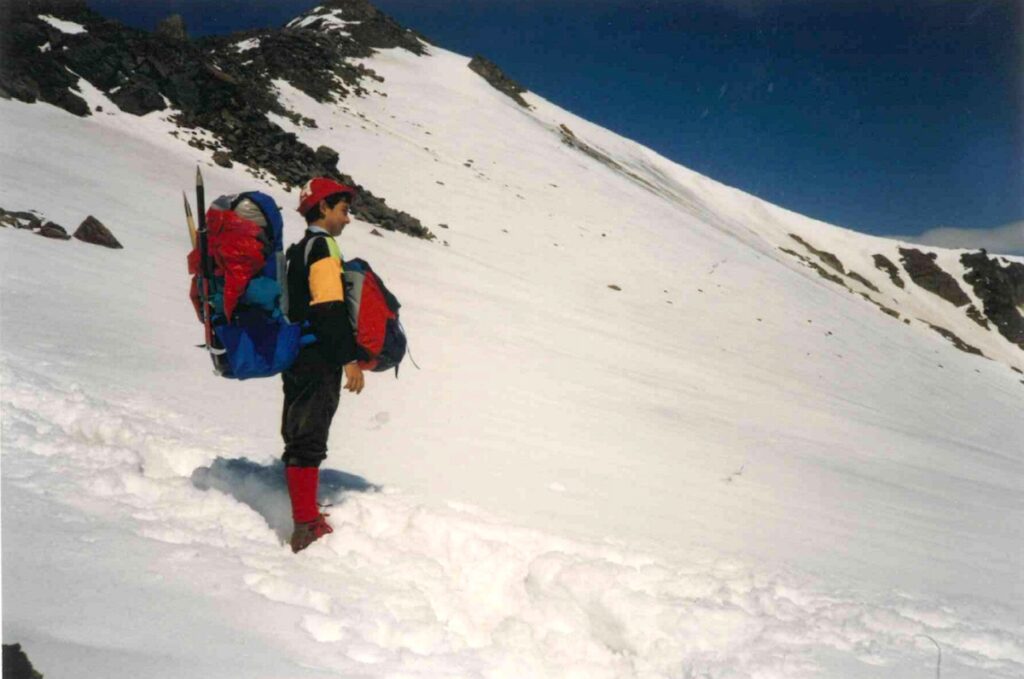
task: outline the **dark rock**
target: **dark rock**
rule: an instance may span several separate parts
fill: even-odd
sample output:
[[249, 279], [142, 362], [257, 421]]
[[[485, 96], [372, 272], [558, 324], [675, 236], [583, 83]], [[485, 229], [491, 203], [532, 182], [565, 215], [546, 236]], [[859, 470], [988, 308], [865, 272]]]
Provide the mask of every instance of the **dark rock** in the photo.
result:
[[333, 172], [337, 170], [337, 164], [339, 160], [339, 154], [333, 149], [324, 145], [320, 145], [315, 152], [315, 162], [323, 168], [329, 171]]
[[40, 228], [42, 224], [41, 218], [30, 212], [20, 211], [7, 211], [0, 207], [0, 226], [34, 230]]
[[875, 300], [866, 293], [859, 293], [861, 297], [878, 308], [882, 312], [894, 318], [899, 319], [901, 315], [896, 311], [883, 305]]
[[901, 260], [905, 269], [915, 284], [944, 299], [957, 307], [965, 306], [970, 303], [970, 299], [958, 284], [955, 278], [940, 268], [934, 261], [937, 256], [934, 252], [926, 254], [918, 250], [900, 248]]
[[982, 301], [984, 314], [1008, 341], [1024, 350], [1024, 317], [1020, 311], [1024, 306], [1024, 264], [1016, 262], [1007, 262], [1005, 266], [995, 259], [988, 257], [987, 252], [983, 250], [976, 253], [966, 253], [961, 256], [960, 261], [967, 270], [963, 278], [973, 289], [977, 297]]
[[[76, 0], [25, 0], [18, 2], [8, 2], [0, 4], [0, 30], [3, 34], [3, 53], [0, 59], [0, 96], [30, 103], [40, 100], [60, 107], [78, 116], [90, 115], [89, 107], [80, 96], [71, 91], [77, 83], [78, 77], [57, 61], [66, 53], [65, 48], [72, 49], [90, 40], [87, 34], [70, 35], [57, 30], [37, 17], [41, 14], [49, 14], [85, 25], [96, 20], [97, 15], [89, 10], [84, 3]], [[40, 48], [49, 42], [51, 48], [41, 53]]]
[[370, 231], [371, 235], [374, 235], [379, 237], [383, 237], [383, 234], [379, 232], [376, 228], [375, 228]]
[[664, 197], [664, 193], [661, 189], [617, 162], [605, 153], [586, 143], [578, 137], [566, 125], [560, 124], [559, 133], [563, 143], [581, 152], [613, 170], [647, 190], [659, 196]]
[[8, 679], [43, 679], [43, 675], [36, 671], [19, 644], [2, 644], [2, 676]]
[[509, 77], [495, 64], [482, 56], [476, 54], [467, 65], [471, 70], [479, 75], [493, 87], [512, 99], [522, 107], [529, 109], [529, 104], [520, 96], [527, 90]]
[[848, 277], [855, 280], [859, 282], [863, 285], [876, 293], [881, 292], [875, 285], [859, 274], [853, 271], [847, 273]]
[[173, 14], [159, 22], [154, 33], [171, 41], [184, 41], [188, 40], [188, 36], [185, 23], [180, 14]]
[[[423, 43], [427, 40], [415, 31], [406, 29], [366, 0], [327, 0], [287, 25], [294, 30], [297, 23], [303, 23], [303, 29], [309, 31], [325, 31], [340, 40], [349, 40], [365, 48], [374, 49], [388, 49], [400, 47], [418, 55], [426, 54]], [[337, 28], [328, 19], [328, 14], [346, 21], [357, 22], [346, 26], [344, 30]]]
[[790, 233], [790, 237], [795, 240], [820, 259], [827, 265], [842, 274], [846, 275], [846, 270], [837, 256], [827, 251], [819, 250], [812, 246], [798, 235]]
[[64, 240], [69, 240], [72, 238], [67, 233], [65, 228], [51, 221], [47, 221], [40, 229], [37, 233], [42, 236], [55, 239]]
[[852, 292], [843, 279], [825, 270], [822, 266], [806, 257], [790, 249], [779, 247], [780, 250], [799, 259], [817, 272], [821, 277], [839, 285]]
[[610, 289], [617, 291], [621, 291], [621, 287], [617, 285], [613, 284], [609, 284], [607, 287]]
[[984, 354], [980, 350], [973, 346], [968, 344], [962, 340], [952, 332], [942, 327], [931, 324], [926, 321], [921, 321], [924, 322], [935, 331], [950, 341], [959, 349], [964, 352], [984, 357]]
[[[177, 21], [165, 22], [156, 34], [132, 29], [95, 13], [79, 0], [23, 0], [3, 4], [3, 57], [0, 61], [0, 96], [28, 102], [45, 101], [81, 116], [91, 113], [83, 99], [73, 92], [79, 76], [105, 92], [125, 112], [141, 115], [166, 109], [167, 101], [180, 112], [173, 120], [184, 134], [180, 137], [199, 149], [228, 151], [231, 161], [246, 164], [258, 178], [272, 177], [288, 188], [304, 184], [311, 176], [326, 175], [360, 188], [360, 197], [353, 209], [355, 216], [381, 227], [428, 239], [435, 236], [414, 217], [394, 209], [339, 171], [337, 153], [332, 150], [315, 151], [266, 118], [270, 111], [311, 127], [315, 123], [283, 108], [270, 83], [276, 79], [286, 80], [319, 102], [337, 101], [348, 96], [368, 96], [364, 81], [382, 82], [380, 75], [349, 59], [370, 57], [375, 49], [401, 47], [417, 54], [427, 53], [422, 37], [405, 29], [364, 0], [328, 0], [293, 23], [302, 23], [311, 15], [323, 16], [302, 28], [252, 31], [183, 41], [184, 28]], [[39, 14], [50, 14], [84, 25], [86, 33], [65, 36], [38, 18]], [[340, 14], [346, 20], [363, 22], [340, 31], [330, 28]], [[239, 52], [238, 41], [258, 37], [259, 46]], [[38, 48], [49, 42], [54, 49], [42, 53]], [[209, 134], [217, 141], [211, 144], [200, 138]], [[189, 129], [203, 132], [188, 140]]]
[[123, 247], [112, 234], [107, 227], [94, 217], [90, 215], [83, 221], [74, 234], [74, 238], [85, 242], [104, 246], [113, 249], [122, 249]]
[[212, 158], [215, 164], [228, 169], [234, 166], [229, 153], [224, 151], [217, 151], [213, 153]]
[[891, 260], [880, 254], [875, 254], [873, 257], [876, 268], [886, 272], [889, 276], [891, 281], [898, 287], [902, 289], [906, 286], [899, 274], [899, 269]]
[[156, 84], [143, 75], [137, 75], [115, 92], [108, 96], [122, 111], [140, 116], [155, 111], [160, 111], [166, 108], [164, 100]]
[[972, 304], [968, 307], [967, 312], [968, 317], [982, 327], [987, 330], [989, 329], [989, 322], [977, 308], [976, 306]]

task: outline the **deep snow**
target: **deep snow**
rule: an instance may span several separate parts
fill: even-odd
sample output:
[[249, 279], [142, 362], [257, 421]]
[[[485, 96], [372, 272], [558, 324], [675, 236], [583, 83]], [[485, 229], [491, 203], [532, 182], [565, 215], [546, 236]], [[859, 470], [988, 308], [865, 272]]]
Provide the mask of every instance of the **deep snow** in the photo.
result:
[[[324, 491], [337, 532], [296, 558], [281, 544], [288, 511], [278, 467], [279, 382], [232, 383], [212, 377], [188, 300], [181, 195], [201, 162], [210, 196], [255, 187], [269, 191], [289, 213], [298, 195], [210, 163], [208, 156], [170, 136], [167, 114], [126, 115], [85, 81], [79, 89], [102, 112], [82, 120], [53, 107], [0, 100], [0, 206], [35, 210], [70, 227], [91, 213], [109, 225], [126, 249], [118, 252], [2, 228], [2, 536], [4, 641], [21, 643], [44, 676], [371, 677], [932, 677], [939, 643], [945, 677], [1016, 677], [1024, 674], [1021, 422], [1024, 354], [921, 288], [897, 289], [870, 261], [875, 252], [898, 262], [897, 243], [814, 222], [702, 177], [527, 93], [528, 113], [469, 71], [466, 58], [433, 47], [425, 58], [388, 50], [365, 62], [385, 78], [369, 97], [321, 106], [285, 82], [275, 83], [285, 106], [318, 122], [314, 129], [274, 120], [314, 147], [325, 142], [341, 153], [340, 166], [395, 207], [417, 216], [440, 237], [432, 244], [353, 223], [340, 240], [344, 253], [370, 260], [400, 297], [419, 370], [404, 365], [400, 380], [373, 374], [363, 395], [344, 398], [334, 429]], [[790, 232], [831, 253], [881, 289], [875, 298], [912, 320], [909, 326], [825, 280], [777, 248], [799, 249]], [[562, 124], [620, 165], [613, 170], [560, 142]], [[996, 360], [967, 356], [916, 319], [946, 326]], [[956, 251], [936, 250], [944, 269], [962, 275]], [[297, 240], [302, 226], [292, 213], [287, 236]]]

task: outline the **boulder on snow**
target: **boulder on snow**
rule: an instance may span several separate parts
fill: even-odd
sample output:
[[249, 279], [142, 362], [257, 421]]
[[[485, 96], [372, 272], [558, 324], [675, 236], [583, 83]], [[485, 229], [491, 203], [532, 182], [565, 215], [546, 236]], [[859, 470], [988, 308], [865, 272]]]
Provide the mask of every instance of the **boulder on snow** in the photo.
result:
[[85, 242], [99, 245], [113, 249], [122, 249], [123, 247], [112, 234], [107, 227], [94, 217], [90, 215], [83, 221], [74, 234], [74, 238]]
[[67, 232], [65, 228], [51, 221], [48, 221], [42, 225], [37, 233], [41, 236], [61, 240], [70, 240], [71, 236], [67, 234]]
[[315, 162], [326, 170], [331, 171], [336, 171], [339, 158], [339, 154], [332, 148], [321, 144], [315, 151]]
[[234, 167], [229, 153], [224, 151], [217, 151], [213, 153], [212, 159], [216, 165], [226, 168]]

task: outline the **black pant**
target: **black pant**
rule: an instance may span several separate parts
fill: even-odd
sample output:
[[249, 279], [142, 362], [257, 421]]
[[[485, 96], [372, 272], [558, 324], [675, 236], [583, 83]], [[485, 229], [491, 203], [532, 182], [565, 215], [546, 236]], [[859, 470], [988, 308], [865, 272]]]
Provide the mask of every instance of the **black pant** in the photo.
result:
[[282, 374], [284, 397], [281, 431], [285, 446], [282, 458], [286, 466], [319, 467], [327, 455], [327, 443], [330, 426], [339, 403], [343, 368], [339, 366], [332, 366], [324, 361], [314, 347], [303, 348], [295, 364]]

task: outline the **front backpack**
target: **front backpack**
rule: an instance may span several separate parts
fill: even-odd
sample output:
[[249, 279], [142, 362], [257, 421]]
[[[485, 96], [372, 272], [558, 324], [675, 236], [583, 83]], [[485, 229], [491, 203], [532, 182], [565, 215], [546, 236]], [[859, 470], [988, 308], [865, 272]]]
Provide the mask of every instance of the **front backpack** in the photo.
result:
[[344, 263], [343, 274], [346, 290], [346, 301], [352, 325], [355, 329], [357, 350], [364, 355], [359, 362], [361, 369], [379, 372], [394, 369], [397, 377], [399, 365], [406, 353], [407, 339], [399, 318], [400, 303], [384, 284], [368, 263], [361, 259], [353, 259]]
[[[274, 199], [259, 191], [218, 197], [206, 213], [207, 245], [211, 274], [208, 282], [210, 314], [213, 335], [210, 348], [216, 372], [223, 377], [241, 380], [275, 375], [291, 366], [298, 354], [301, 340], [301, 326], [288, 322], [283, 247], [283, 220]], [[201, 275], [200, 250], [198, 246], [189, 254], [189, 271], [193, 274], [191, 297], [201, 321], [200, 280]]]
[[[406, 353], [407, 339], [399, 318], [400, 303], [366, 261], [358, 258], [342, 262], [340, 252], [333, 254], [342, 264], [345, 303], [354, 333], [358, 363], [361, 369], [378, 372], [394, 369], [397, 377], [398, 368]], [[306, 243], [304, 252], [296, 252], [295, 257], [302, 256], [307, 268], [310, 254], [316, 238], [310, 238]], [[302, 306], [304, 300], [296, 300], [296, 307]], [[315, 338], [303, 337], [303, 344]]]

